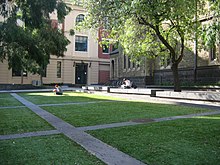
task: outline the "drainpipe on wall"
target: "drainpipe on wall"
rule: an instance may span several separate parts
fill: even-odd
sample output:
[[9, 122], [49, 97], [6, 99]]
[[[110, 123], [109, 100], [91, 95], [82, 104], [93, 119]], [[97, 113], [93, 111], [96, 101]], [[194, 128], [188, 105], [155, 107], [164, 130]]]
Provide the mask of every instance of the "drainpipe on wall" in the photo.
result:
[[198, 48], [198, 43], [197, 39], [198, 41], [197, 26], [198, 26], [197, 23], [197, 0], [195, 0], [196, 13], [195, 14], [195, 32], [194, 47], [194, 71], [193, 69], [194, 73], [193, 76], [194, 74], [194, 83], [198, 82], [197, 81], [197, 63], [198, 51], [197, 46]]

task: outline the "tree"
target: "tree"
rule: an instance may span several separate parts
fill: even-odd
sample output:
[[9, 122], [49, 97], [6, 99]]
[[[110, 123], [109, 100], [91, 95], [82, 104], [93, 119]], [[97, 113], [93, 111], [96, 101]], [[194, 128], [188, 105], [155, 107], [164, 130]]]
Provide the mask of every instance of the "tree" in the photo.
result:
[[101, 27], [105, 27], [105, 32], [107, 31], [112, 39], [119, 40], [124, 49], [125, 53], [129, 55], [144, 56], [148, 56], [152, 57], [157, 56], [170, 56], [171, 60], [171, 67], [174, 79], [174, 91], [179, 91], [181, 90], [178, 72], [178, 66], [184, 55], [184, 49], [187, 43], [186, 41], [189, 41], [195, 39], [193, 33], [195, 29], [194, 27], [196, 22], [195, 18], [195, 14], [200, 14], [204, 9], [204, 0], [113, 0], [115, 1], [109, 0], [104, 1], [102, 0], [84, 0], [84, 6], [88, 12], [84, 26], [94, 29]]
[[209, 0], [209, 2], [211, 14], [209, 18], [211, 20], [209, 24], [205, 24], [203, 27], [203, 40], [206, 46], [210, 48], [213, 48], [217, 42], [217, 44], [220, 44], [220, 1], [218, 0]]
[[[0, 37], [1, 41], [0, 48], [0, 61], [7, 59], [9, 64], [9, 69], [12, 68], [23, 71], [24, 69], [33, 73], [37, 73], [41, 75], [41, 81], [44, 70], [49, 63], [50, 55], [63, 56], [64, 51], [66, 51], [66, 47], [69, 43], [68, 39], [66, 38], [61, 30], [55, 27], [55, 28], [51, 26], [50, 13], [57, 11], [58, 22], [62, 22], [64, 18], [68, 13], [71, 9], [61, 0], [50, 0], [46, 1], [42, 0], [34, 1], [36, 0], [16, 0], [6, 3], [6, 0], [1, 0], [0, 13], [4, 19], [3, 23], [0, 26]], [[23, 81], [21, 79], [21, 84]]]

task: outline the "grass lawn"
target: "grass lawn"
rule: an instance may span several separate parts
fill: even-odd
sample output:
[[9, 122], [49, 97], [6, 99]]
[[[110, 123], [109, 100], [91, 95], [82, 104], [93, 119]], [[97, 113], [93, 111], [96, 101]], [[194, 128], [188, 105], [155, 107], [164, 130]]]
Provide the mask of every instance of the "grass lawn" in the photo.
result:
[[51, 104], [62, 103], [79, 102], [88, 102], [93, 101], [110, 100], [116, 100], [116, 98], [92, 94], [77, 92], [64, 92], [64, 94], [62, 95], [56, 95], [52, 92], [43, 92], [39, 93], [20, 93], [19, 95], [32, 102], [35, 104]]
[[21, 106], [22, 104], [14, 98], [14, 97], [7, 93], [3, 93], [1, 94], [0, 95], [0, 107], [9, 106]]
[[44, 165], [42, 164], [49, 165], [100, 165], [105, 164], [90, 154], [78, 145], [62, 135], [51, 135], [49, 136], [36, 137], [8, 140], [4, 140], [0, 141], [0, 164], [5, 165], [19, 164], [38, 165]]
[[138, 102], [124, 101], [122, 102], [109, 102], [92, 104], [66, 105], [54, 107], [41, 107], [44, 109], [64, 120], [76, 126], [88, 126], [101, 124], [105, 124], [119, 122], [124, 122], [136, 119], [149, 118], [157, 118], [173, 116], [180, 115], [191, 114], [204, 112], [209, 110], [205, 109], [175, 105], [156, 104], [150, 103]]
[[198, 164], [211, 165], [215, 165], [219, 164], [220, 160], [220, 115], [216, 115], [214, 116], [200, 117], [188, 119], [181, 119], [173, 121], [169, 121], [157, 123], [152, 123], [145, 125], [132, 126], [126, 127], [107, 129], [103, 130], [89, 131], [89, 133], [107, 143], [132, 156], [142, 161], [151, 165], [175, 165], [179, 164], [184, 165], [193, 165]]
[[45, 121], [39, 117], [30, 110], [26, 108], [18, 108], [14, 109], [0, 109], [0, 135], [11, 134], [21, 133], [37, 131], [50, 130], [54, 128], [51, 126]]

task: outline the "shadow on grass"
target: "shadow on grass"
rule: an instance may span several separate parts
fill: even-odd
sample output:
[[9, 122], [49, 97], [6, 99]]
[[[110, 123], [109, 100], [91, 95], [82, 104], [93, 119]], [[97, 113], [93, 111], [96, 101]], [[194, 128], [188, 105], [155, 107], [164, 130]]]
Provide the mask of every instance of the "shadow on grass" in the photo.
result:
[[220, 136], [220, 126], [220, 115], [214, 115], [207, 118], [201, 118], [181, 119], [173, 121], [169, 121], [156, 123], [150, 123], [141, 125], [99, 130], [93, 131], [89, 131], [90, 134], [110, 145], [115, 147], [124, 152], [148, 164], [158, 164], [162, 165], [173, 164], [186, 164], [190, 165], [197, 164], [204, 164], [208, 165], [219, 164], [220, 160], [220, 140], [219, 142]]

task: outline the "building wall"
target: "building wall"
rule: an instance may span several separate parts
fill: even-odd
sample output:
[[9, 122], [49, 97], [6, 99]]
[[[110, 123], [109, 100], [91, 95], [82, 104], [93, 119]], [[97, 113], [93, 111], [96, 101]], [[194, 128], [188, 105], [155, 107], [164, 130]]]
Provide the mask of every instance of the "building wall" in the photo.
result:
[[[43, 83], [46, 84], [62, 83], [65, 84], [75, 84], [76, 80], [75, 81], [76, 64], [81, 63], [79, 64], [84, 64], [88, 66], [87, 75], [87, 84], [98, 84], [100, 79], [101, 82], [109, 80], [109, 76], [108, 76], [110, 66], [109, 61], [109, 54], [105, 55], [99, 57], [100, 52], [100, 47], [96, 39], [99, 33], [92, 32], [84, 30], [74, 30], [76, 35], [70, 36], [70, 30], [75, 28], [76, 22], [76, 18], [80, 13], [85, 15], [86, 11], [83, 8], [69, 4], [73, 10], [66, 16], [63, 24], [58, 24], [57, 19], [57, 13], [55, 12], [50, 15], [52, 22], [52, 26], [60, 28], [64, 33], [65, 36], [69, 39], [71, 43], [67, 46], [67, 50], [64, 54], [64, 57], [58, 57], [51, 55], [50, 64], [47, 66], [46, 77], [43, 77]], [[2, 63], [0, 63], [0, 84], [13, 84], [11, 83], [20, 84], [21, 82], [21, 77], [12, 77], [12, 70], [8, 70], [8, 65], [6, 60]], [[88, 37], [87, 51], [85, 52], [75, 51], [75, 40], [76, 36], [84, 36]], [[33, 80], [40, 80], [40, 75], [34, 75], [28, 72], [28, 76], [23, 78], [23, 84], [31, 84]], [[59, 60], [61, 63], [61, 78], [57, 78], [57, 63]], [[109, 66], [103, 70], [102, 64]], [[103, 71], [108, 72], [103, 76]]]
[[[111, 80], [120, 80], [124, 77], [128, 78], [138, 84], [138, 87], [147, 85], [156, 84], [158, 85], [163, 84], [173, 84], [173, 76], [170, 62], [165, 62], [162, 66], [160, 58], [155, 59], [151, 59], [143, 58], [141, 62], [139, 67], [133, 67], [132, 63], [128, 68], [128, 57], [124, 58], [123, 51], [119, 49], [119, 53], [112, 55], [110, 60], [111, 68]], [[195, 60], [194, 43], [189, 43], [186, 47], [184, 52], [184, 56], [182, 60], [179, 65], [179, 74], [180, 80], [182, 84], [186, 84], [193, 83], [194, 81], [195, 68], [196, 68], [197, 74], [196, 83], [204, 84], [208, 84], [216, 83], [220, 82], [219, 70], [220, 62], [220, 52], [219, 45], [216, 45], [216, 57], [213, 59], [211, 59], [210, 54], [210, 50], [203, 49], [198, 49], [197, 62], [197, 66], [195, 67]], [[126, 67], [123, 67], [125, 63]], [[200, 47], [201, 48], [201, 44]]]
[[[112, 48], [110, 44], [108, 48], [109, 50], [109, 52], [108, 53], [104, 53], [102, 47], [102, 45], [98, 44], [98, 57], [100, 60], [98, 68], [99, 68], [98, 84], [104, 84], [110, 80], [110, 53]], [[98, 42], [101, 42], [103, 40], [102, 35], [102, 31], [104, 30], [100, 28], [98, 32]], [[104, 38], [105, 39], [107, 39], [107, 34]]]

